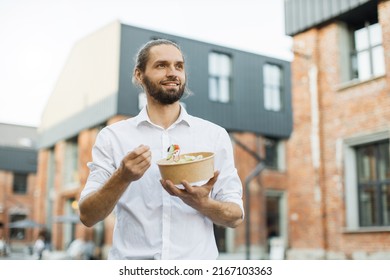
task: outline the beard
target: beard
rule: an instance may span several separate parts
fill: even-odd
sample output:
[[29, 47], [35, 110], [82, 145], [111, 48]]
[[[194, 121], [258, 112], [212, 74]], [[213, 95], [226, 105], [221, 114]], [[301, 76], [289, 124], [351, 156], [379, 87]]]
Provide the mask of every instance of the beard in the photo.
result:
[[[167, 90], [165, 89], [161, 86], [157, 84], [152, 82], [148, 77], [144, 76], [142, 81], [144, 89], [146, 92], [148, 94], [155, 100], [161, 104], [165, 105], [169, 105], [174, 103], [181, 99], [183, 95], [185, 90], [186, 84], [180, 84], [178, 89], [171, 89]], [[166, 81], [178, 81], [175, 79], [169, 79]]]

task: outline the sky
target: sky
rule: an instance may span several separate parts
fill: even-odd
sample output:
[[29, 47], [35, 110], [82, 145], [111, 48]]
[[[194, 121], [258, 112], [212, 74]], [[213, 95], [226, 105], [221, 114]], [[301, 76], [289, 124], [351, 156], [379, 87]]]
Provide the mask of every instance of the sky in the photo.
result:
[[71, 50], [76, 42], [116, 20], [126, 24], [188, 38], [292, 61], [291, 38], [285, 35], [284, 20], [284, 0], [123, 0], [0, 0], [0, 122], [39, 127], [41, 120], [41, 116]]

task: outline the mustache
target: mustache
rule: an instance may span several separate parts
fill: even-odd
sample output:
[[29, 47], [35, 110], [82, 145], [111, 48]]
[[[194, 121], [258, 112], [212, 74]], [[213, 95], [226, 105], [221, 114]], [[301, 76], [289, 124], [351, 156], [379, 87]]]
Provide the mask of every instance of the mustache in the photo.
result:
[[181, 82], [177, 77], [173, 77], [169, 78], [168, 76], [168, 78], [160, 82], [163, 82], [161, 83], [168, 82], [177, 82], [181, 84]]

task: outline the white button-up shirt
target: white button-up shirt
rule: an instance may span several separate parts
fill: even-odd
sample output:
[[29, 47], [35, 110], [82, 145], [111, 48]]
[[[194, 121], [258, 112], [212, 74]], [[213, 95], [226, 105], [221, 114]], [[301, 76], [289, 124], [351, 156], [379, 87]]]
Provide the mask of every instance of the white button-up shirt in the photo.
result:
[[141, 144], [149, 145], [152, 155], [152, 164], [141, 179], [131, 183], [119, 200], [115, 208], [116, 220], [113, 237], [113, 244], [109, 254], [109, 259], [216, 259], [218, 255], [213, 229], [213, 222], [193, 208], [187, 205], [178, 198], [170, 195], [164, 190], [159, 181], [161, 177], [156, 162], [160, 159], [166, 157], [168, 147], [172, 144], [178, 144], [182, 154], [196, 152], [215, 152], [214, 160], [215, 170], [219, 170], [220, 174], [210, 195], [214, 200], [233, 202], [239, 205], [243, 212], [242, 197], [242, 185], [235, 167], [231, 142], [226, 130], [208, 121], [189, 115], [182, 106], [179, 118], [168, 130], [152, 123], [149, 118], [145, 107], [136, 117], [115, 123], [101, 130], [96, 140], [92, 153], [93, 161], [89, 163], [90, 173], [85, 187], [80, 196], [80, 200], [100, 188], [110, 177], [119, 166], [124, 156]]

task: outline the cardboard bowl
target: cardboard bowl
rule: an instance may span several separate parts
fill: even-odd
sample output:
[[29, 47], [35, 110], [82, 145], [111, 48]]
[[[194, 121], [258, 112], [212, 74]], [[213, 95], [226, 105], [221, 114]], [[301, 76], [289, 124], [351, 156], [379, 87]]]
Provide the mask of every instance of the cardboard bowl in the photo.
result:
[[191, 183], [211, 179], [214, 175], [214, 153], [208, 152], [200, 152], [196, 153], [191, 153], [180, 155], [180, 159], [187, 155], [192, 156], [197, 156], [202, 154], [203, 158], [198, 160], [190, 161], [179, 163], [168, 161], [165, 158], [158, 161], [157, 164], [159, 168], [161, 176], [165, 180], [169, 179], [171, 181], [176, 185], [181, 184], [181, 181], [185, 180]]

